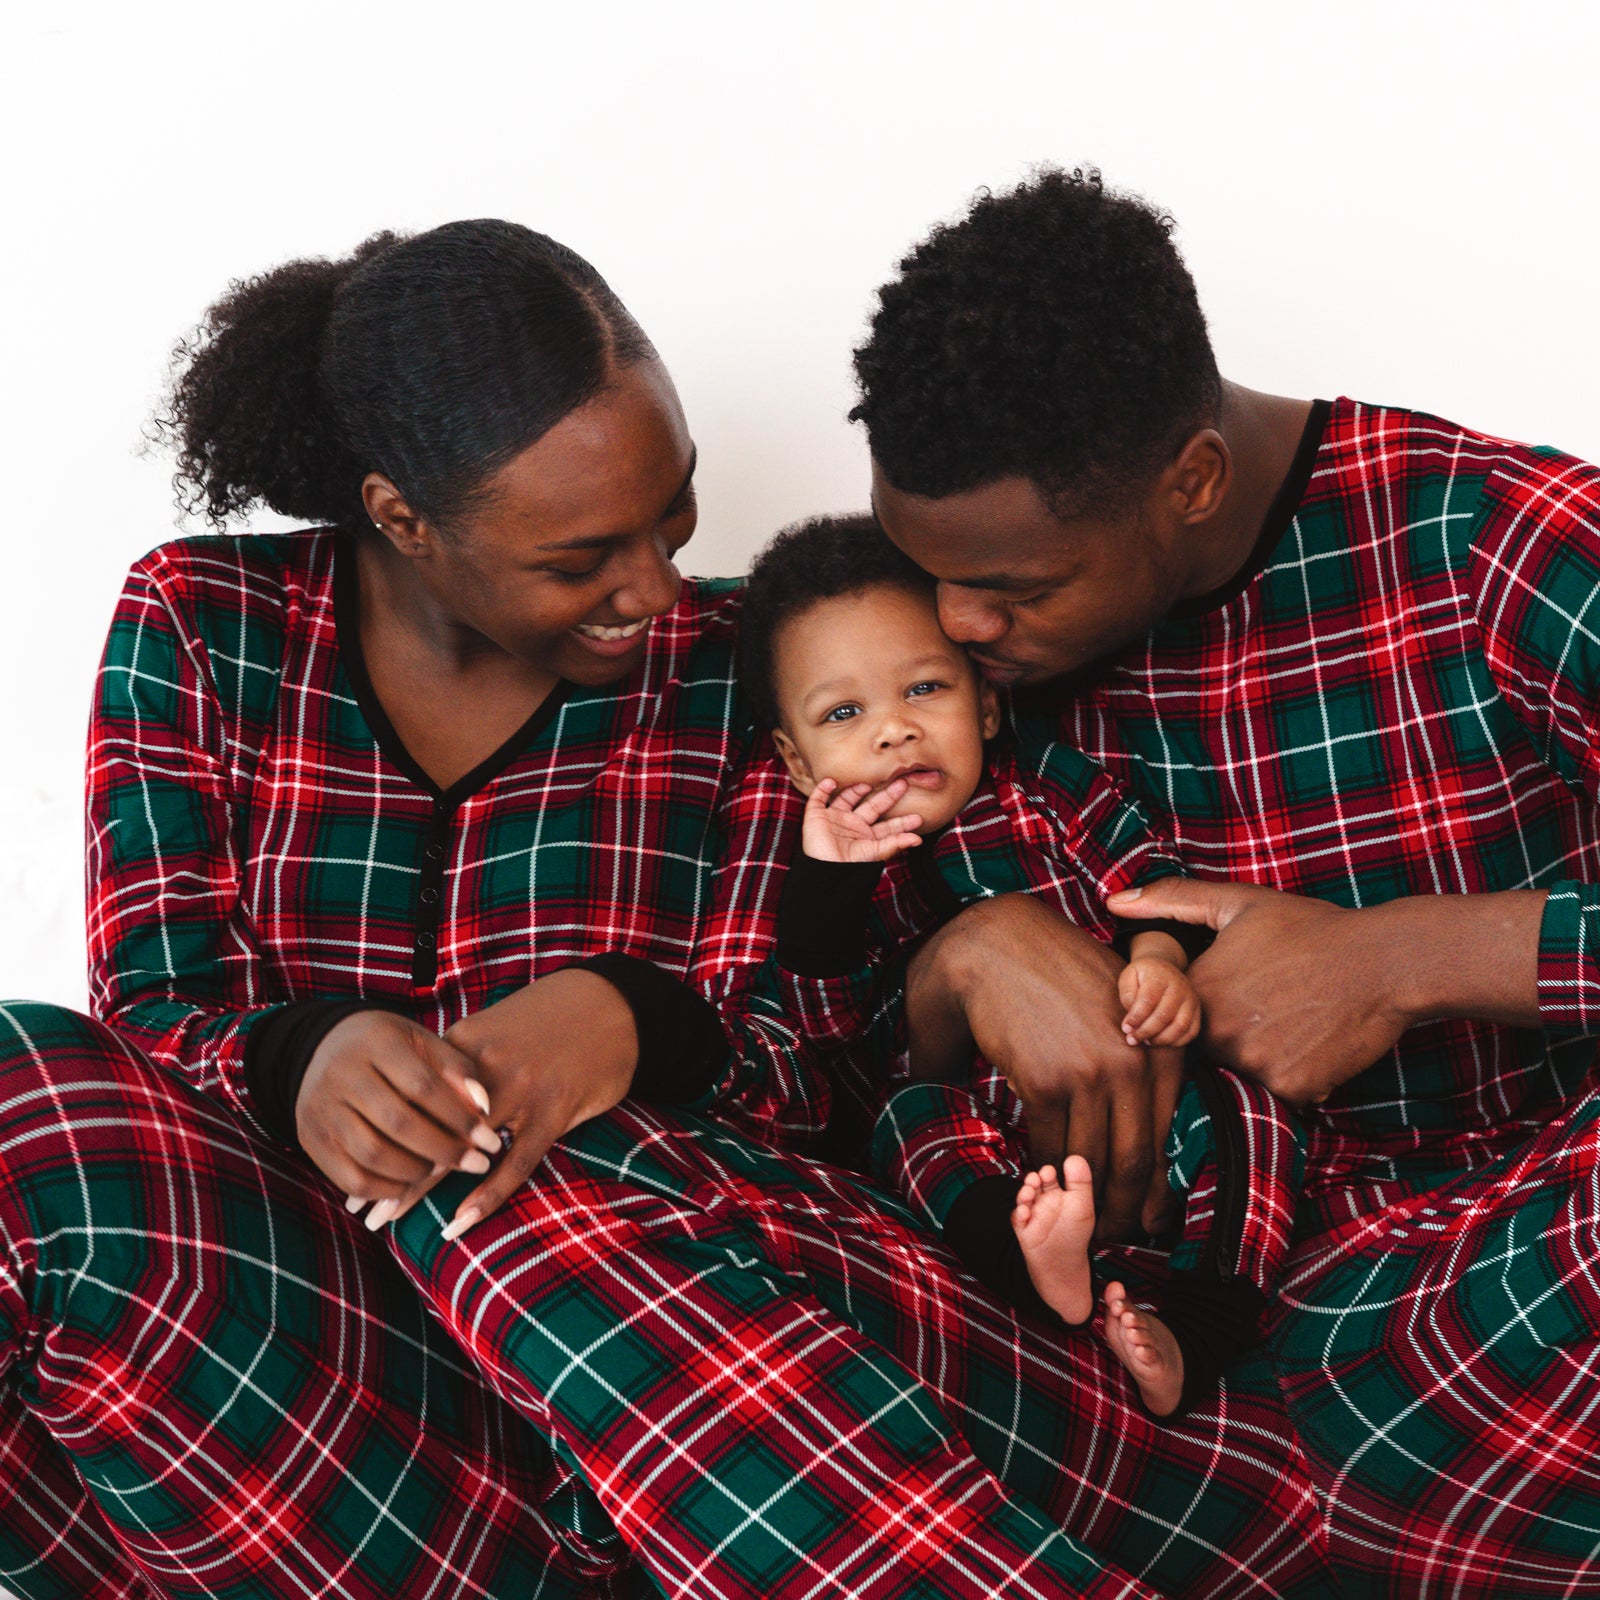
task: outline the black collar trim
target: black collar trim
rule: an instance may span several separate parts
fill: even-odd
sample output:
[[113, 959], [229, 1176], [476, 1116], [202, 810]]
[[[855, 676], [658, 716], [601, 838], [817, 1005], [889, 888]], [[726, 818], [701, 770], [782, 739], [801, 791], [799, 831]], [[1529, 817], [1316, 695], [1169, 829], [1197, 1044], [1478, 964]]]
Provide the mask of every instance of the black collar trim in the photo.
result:
[[1171, 614], [1176, 617], [1192, 617], [1216, 610], [1234, 601], [1266, 568], [1290, 526], [1306, 492], [1332, 409], [1331, 401], [1314, 400], [1291, 466], [1265, 514], [1261, 530], [1246, 562], [1226, 583], [1211, 592], [1180, 603]]
[[567, 680], [559, 680], [522, 726], [483, 761], [443, 790], [413, 757], [400, 738], [373, 687], [361, 647], [357, 556], [353, 536], [341, 532], [335, 539], [333, 591], [335, 628], [339, 655], [359, 707], [382, 753], [417, 786], [433, 797], [440, 810], [451, 810], [485, 787], [533, 744], [564, 704], [572, 686]]

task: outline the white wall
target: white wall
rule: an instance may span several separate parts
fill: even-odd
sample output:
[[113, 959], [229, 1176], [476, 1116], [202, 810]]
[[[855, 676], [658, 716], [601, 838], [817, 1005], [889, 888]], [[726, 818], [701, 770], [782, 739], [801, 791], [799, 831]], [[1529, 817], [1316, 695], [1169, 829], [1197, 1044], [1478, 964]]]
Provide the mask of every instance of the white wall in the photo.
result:
[[1037, 160], [1089, 161], [1174, 211], [1227, 374], [1260, 387], [1418, 405], [1484, 428], [1600, 458], [1597, 144], [1592, 113], [1600, 11], [1580, 5], [1432, 4], [1104, 4], [1104, 0], [728, 3], [337, 4], [76, 6], [57, 0], [8, 25], [0, 297], [4, 474], [0, 691], [0, 991], [82, 1004], [78, 815], [84, 712], [103, 630], [127, 562], [174, 531], [166, 464], [137, 451], [170, 344], [229, 280], [299, 253], [340, 253], [373, 229], [500, 213], [556, 234], [591, 257], [631, 305], [676, 373], [701, 450], [702, 523], [690, 570], [732, 572], [784, 520], [864, 500], [865, 451], [848, 425], [848, 356], [876, 287], [905, 246], [982, 184], [1007, 185]]

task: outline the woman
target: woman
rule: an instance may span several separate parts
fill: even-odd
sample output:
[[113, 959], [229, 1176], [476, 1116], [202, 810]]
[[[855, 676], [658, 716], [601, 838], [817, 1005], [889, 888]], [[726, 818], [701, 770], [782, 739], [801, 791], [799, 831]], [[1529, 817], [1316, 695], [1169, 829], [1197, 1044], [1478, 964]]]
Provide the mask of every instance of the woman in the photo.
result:
[[1110, 1560], [1175, 1593], [1324, 1593], [1315, 1511], [1271, 1389], [1258, 1378], [1182, 1428], [1155, 1428], [1093, 1344], [1020, 1328], [890, 1202], [834, 1171], [730, 1130], [810, 1126], [805, 1081], [730, 1053], [708, 1002], [721, 969], [708, 929], [721, 815], [736, 749], [732, 584], [680, 583], [672, 559], [694, 529], [693, 446], [668, 376], [638, 327], [587, 263], [525, 228], [483, 221], [371, 241], [345, 263], [298, 262], [232, 290], [186, 355], [171, 414], [184, 476], [215, 520], [262, 501], [322, 531], [170, 543], [136, 564], [111, 628], [90, 741], [90, 915], [95, 1021], [41, 1005], [0, 1010], [0, 1345], [6, 1581], [30, 1600], [63, 1594], [401, 1595], [936, 1593], [1149, 1593]]

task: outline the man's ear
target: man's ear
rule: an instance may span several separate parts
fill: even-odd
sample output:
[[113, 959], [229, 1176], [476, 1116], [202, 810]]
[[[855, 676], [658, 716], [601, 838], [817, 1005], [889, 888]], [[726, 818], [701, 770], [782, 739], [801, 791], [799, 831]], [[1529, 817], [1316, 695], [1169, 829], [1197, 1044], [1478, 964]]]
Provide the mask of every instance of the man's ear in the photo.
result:
[[425, 559], [434, 553], [438, 536], [430, 525], [411, 508], [394, 483], [381, 473], [368, 473], [362, 483], [363, 504], [376, 532], [388, 540], [398, 552], [412, 559]]
[[986, 680], [980, 680], [980, 705], [982, 737], [986, 741], [994, 738], [999, 731], [1001, 723], [1001, 713], [998, 694], [994, 685]]
[[786, 733], [780, 728], [772, 731], [772, 740], [795, 786], [804, 796], [809, 797], [816, 786], [816, 781], [806, 760]]
[[1183, 524], [1192, 525], [1208, 521], [1219, 509], [1232, 482], [1233, 468], [1230, 450], [1219, 432], [1205, 427], [1192, 436], [1164, 476], [1175, 512]]

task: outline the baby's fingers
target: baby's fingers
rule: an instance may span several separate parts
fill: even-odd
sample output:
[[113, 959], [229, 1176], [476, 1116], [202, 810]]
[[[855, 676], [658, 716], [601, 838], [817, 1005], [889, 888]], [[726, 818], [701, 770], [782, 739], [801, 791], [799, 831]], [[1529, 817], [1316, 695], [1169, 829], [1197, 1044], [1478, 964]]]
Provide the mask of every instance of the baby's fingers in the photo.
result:
[[1192, 996], [1178, 1004], [1176, 1015], [1162, 1027], [1159, 1036], [1146, 1039], [1147, 1044], [1164, 1047], [1179, 1047], [1189, 1044], [1197, 1037], [1200, 1030], [1200, 1006]]
[[[877, 834], [869, 846], [874, 852], [870, 859], [880, 861], [886, 861], [921, 844], [921, 838], [913, 831], [906, 830], [888, 834]], [[914, 826], [919, 819], [908, 819]]]
[[1123, 1024], [1123, 1033], [1136, 1033], [1151, 1015], [1160, 999], [1160, 994], [1144, 978], [1137, 966], [1131, 965], [1124, 969], [1119, 979], [1119, 999], [1126, 1008]]
[[1141, 995], [1141, 1003], [1148, 998], [1150, 1002], [1145, 1008], [1142, 1020], [1134, 1023], [1131, 1011], [1127, 1024], [1132, 1026], [1141, 1042], [1148, 1044], [1167, 1041], [1157, 1038], [1175, 1022], [1182, 1003], [1181, 996], [1170, 988], [1151, 997]]
[[852, 791], [859, 790], [867, 796], [854, 806], [856, 817], [872, 825], [907, 792], [908, 783], [902, 778], [893, 781], [875, 793], [871, 793], [868, 785], [856, 785]]

